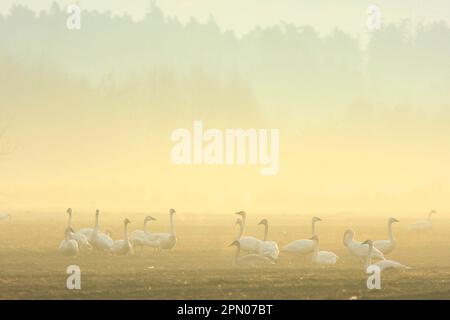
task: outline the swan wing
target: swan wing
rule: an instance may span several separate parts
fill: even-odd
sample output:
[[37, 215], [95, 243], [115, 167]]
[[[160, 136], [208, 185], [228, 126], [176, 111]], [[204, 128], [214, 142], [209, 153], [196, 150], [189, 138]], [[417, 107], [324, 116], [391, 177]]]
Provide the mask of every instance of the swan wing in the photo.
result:
[[241, 250], [252, 253], [258, 253], [259, 251], [260, 240], [254, 237], [241, 237], [239, 240], [241, 248]]
[[418, 221], [409, 226], [409, 229], [412, 230], [422, 230], [431, 228], [432, 226], [431, 222], [427, 220], [423, 220], [425, 221]]
[[279, 253], [279, 249], [277, 243], [273, 241], [261, 241], [260, 243], [259, 250], [259, 254], [265, 256], [274, 260], [278, 259]]
[[282, 250], [284, 252], [288, 252], [302, 254], [306, 254], [311, 253], [314, 249], [314, 244], [312, 240], [308, 239], [299, 239], [301, 240], [296, 240], [284, 246]]
[[396, 261], [390, 260], [382, 260], [375, 263], [382, 271], [388, 269], [410, 269], [410, 267], [404, 265]]
[[138, 237], [145, 237], [145, 232], [142, 230], [137, 230], [133, 231], [130, 235], [130, 239], [132, 239]]
[[390, 252], [394, 249], [394, 243], [393, 243], [389, 240], [378, 240], [373, 242], [374, 249], [378, 249], [381, 253], [386, 254]]
[[332, 265], [336, 264], [339, 257], [334, 253], [329, 251], [319, 251], [316, 259], [320, 264], [331, 265]]
[[[369, 245], [367, 244], [363, 244], [357, 241], [350, 241], [347, 246], [348, 250], [354, 255], [358, 257], [365, 257], [368, 255], [369, 249]], [[384, 259], [384, 254], [379, 250], [375, 247], [373, 247], [372, 253], [372, 257], [378, 258], [380, 259]]]

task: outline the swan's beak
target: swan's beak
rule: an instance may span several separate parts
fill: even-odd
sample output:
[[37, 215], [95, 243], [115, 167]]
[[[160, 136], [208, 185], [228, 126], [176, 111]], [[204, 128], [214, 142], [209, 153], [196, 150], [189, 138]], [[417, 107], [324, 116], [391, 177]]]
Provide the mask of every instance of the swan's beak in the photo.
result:
[[373, 241], [369, 240], [367, 240], [362, 243], [363, 244], [369, 244]]
[[242, 216], [246, 213], [244, 211], [240, 211], [235, 213], [235, 214]]
[[401, 222], [399, 220], [395, 219], [392, 221], [397, 222]]

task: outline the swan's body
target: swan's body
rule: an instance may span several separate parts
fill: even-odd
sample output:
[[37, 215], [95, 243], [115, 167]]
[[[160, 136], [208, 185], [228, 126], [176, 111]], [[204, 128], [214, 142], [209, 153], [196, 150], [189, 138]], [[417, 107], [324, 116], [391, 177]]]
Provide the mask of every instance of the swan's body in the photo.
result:
[[379, 267], [381, 271], [383, 271], [387, 269], [410, 269], [410, 267], [404, 265], [396, 261], [392, 260], [382, 260], [372, 264], [372, 255], [374, 247], [373, 248], [373, 243], [371, 240], [367, 240], [363, 243], [368, 245], [369, 249], [368, 253], [366, 257], [366, 269], [371, 265], [375, 265]]
[[140, 247], [142, 248], [146, 246], [154, 248], [159, 248], [160, 244], [158, 237], [156, 237], [152, 234], [148, 232], [147, 227], [147, 223], [150, 221], [157, 220], [151, 216], [147, 216], [144, 220], [144, 226], [143, 230], [136, 230], [132, 232], [130, 237], [130, 241], [134, 248], [135, 247]]
[[260, 241], [259, 248], [259, 254], [272, 259], [273, 260], [274, 260], [278, 259], [279, 253], [279, 249], [277, 243], [274, 241], [269, 241], [267, 240], [268, 236], [268, 221], [267, 219], [263, 219], [259, 224], [260, 224], [264, 225], [265, 229], [264, 236], [264, 240]]
[[238, 218], [236, 222], [239, 226], [238, 236], [237, 234], [236, 240], [238, 240], [240, 244], [240, 250], [242, 250], [248, 253], [255, 253], [255, 254], [259, 253], [260, 244], [260, 240], [254, 237], [250, 236], [243, 236], [245, 224], [246, 217], [246, 213], [242, 211], [235, 213], [242, 216], [242, 219]]
[[124, 239], [120, 240], [116, 240], [111, 248], [111, 253], [118, 255], [125, 255], [134, 254], [133, 246], [132, 245], [129, 239], [128, 232], [128, 225], [130, 222], [130, 220], [125, 218], [124, 223]]
[[429, 213], [427, 220], [418, 221], [411, 225], [409, 227], [410, 230], [428, 230], [432, 228], [432, 225], [431, 216], [437, 212], [433, 210]]
[[95, 223], [93, 228], [83, 228], [78, 230], [78, 233], [85, 235], [88, 240], [91, 239], [94, 233], [95, 226], [98, 224], [99, 211], [97, 208], [95, 218]]
[[0, 220], [7, 220], [7, 219], [11, 220], [11, 215], [9, 214], [0, 213]]
[[174, 223], [174, 214], [176, 213], [174, 209], [170, 209], [170, 233], [151, 233], [149, 237], [149, 240], [154, 241], [158, 241], [159, 243], [159, 248], [168, 250], [172, 249], [175, 245], [177, 241], [177, 240]]
[[[303, 255], [311, 253], [314, 251], [314, 241], [310, 239], [299, 239], [301, 240], [296, 240], [284, 246], [282, 250], [284, 252], [288, 252]], [[316, 228], [315, 226], [316, 222], [322, 221], [321, 219], [317, 217], [313, 217], [312, 220], [312, 235], [313, 237], [317, 235], [316, 232]]]
[[373, 246], [384, 254], [387, 254], [393, 251], [395, 247], [395, 240], [393, 236], [392, 229], [392, 224], [396, 222], [400, 222], [398, 220], [394, 218], [390, 218], [388, 221], [388, 235], [389, 239], [387, 240], [377, 240], [373, 242]]
[[235, 246], [237, 247], [235, 255], [233, 261], [233, 265], [235, 266], [248, 267], [259, 267], [270, 266], [274, 264], [273, 260], [265, 256], [258, 254], [250, 254], [240, 257], [239, 256], [240, 251], [241, 251], [240, 247], [240, 243], [237, 239], [229, 246]]
[[66, 212], [68, 213], [68, 224], [67, 228], [71, 229], [72, 231], [70, 234], [71, 238], [72, 239], [76, 241], [77, 241], [79, 248], [83, 248], [82, 249], [86, 248], [90, 249], [92, 247], [89, 242], [87, 237], [82, 233], [73, 231], [72, 227], [72, 209], [68, 208]]
[[67, 228], [65, 232], [65, 239], [61, 241], [58, 249], [61, 254], [68, 256], [72, 256], [77, 255], [79, 251], [79, 247], [77, 241], [73, 239], [71, 239], [71, 233], [73, 233], [73, 229]]
[[312, 256], [312, 262], [317, 264], [324, 265], [332, 265], [336, 264], [339, 258], [335, 253], [328, 251], [323, 251], [319, 250], [319, 241], [317, 236], [314, 236], [310, 239], [313, 241], [314, 245], [314, 250]]
[[[365, 258], [367, 255], [369, 251], [369, 245], [358, 241], [354, 240], [354, 232], [351, 230], [347, 230], [344, 235], [343, 241], [349, 252], [353, 255], [359, 258]], [[372, 257], [375, 257], [381, 259], [385, 259], [383, 253], [379, 250], [377, 248], [373, 248]]]
[[89, 239], [90, 244], [96, 249], [100, 251], [110, 251], [114, 243], [114, 242], [109, 235], [102, 233], [99, 232], [99, 210], [97, 210], [96, 213], [96, 219], [95, 226], [91, 235]]

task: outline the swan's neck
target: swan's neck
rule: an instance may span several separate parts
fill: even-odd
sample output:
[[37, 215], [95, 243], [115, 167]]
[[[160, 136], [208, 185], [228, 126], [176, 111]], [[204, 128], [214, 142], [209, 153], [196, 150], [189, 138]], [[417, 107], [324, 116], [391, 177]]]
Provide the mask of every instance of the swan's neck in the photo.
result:
[[175, 235], [175, 229], [173, 215], [172, 213], [170, 216], [170, 233], [171, 235]]
[[389, 240], [393, 243], [395, 241], [393, 236], [392, 227], [392, 223], [391, 221], [388, 225], [388, 232]]
[[268, 235], [268, 224], [265, 224], [264, 227], [265, 227], [264, 236], [264, 241], [267, 241]]
[[146, 220], [145, 219], [144, 224], [143, 230], [145, 234], [149, 233], [147, 231], [147, 226], [148, 220]]
[[242, 237], [243, 233], [244, 230], [243, 225], [242, 223], [239, 223], [239, 228], [237, 236], [237, 239], [235, 240], [238, 240]]
[[65, 240], [68, 241], [70, 240], [70, 233], [66, 231], [65, 234]]
[[368, 244], [369, 247], [367, 256], [366, 261], [366, 268], [372, 264], [372, 256], [373, 248], [373, 244]]
[[313, 261], [316, 261], [317, 259], [318, 254], [319, 250], [319, 246], [318, 241], [314, 240], [313, 241], [314, 249], [312, 257]]
[[68, 228], [71, 228], [72, 220], [72, 215], [73, 214], [69, 213], [68, 222]]
[[99, 228], [99, 215], [96, 215], [94, 230], [94, 232], [97, 232]]
[[316, 222], [314, 219], [312, 222], [312, 236], [316, 236], [316, 228], [315, 226]]
[[126, 222], [124, 225], [124, 238], [127, 243], [129, 239], [128, 238], [128, 225]]

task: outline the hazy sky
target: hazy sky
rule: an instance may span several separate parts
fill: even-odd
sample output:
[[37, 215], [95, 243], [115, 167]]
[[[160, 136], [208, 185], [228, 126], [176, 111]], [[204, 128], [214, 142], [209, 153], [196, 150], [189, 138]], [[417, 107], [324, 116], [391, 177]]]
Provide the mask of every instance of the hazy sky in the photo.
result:
[[[346, 31], [354, 33], [365, 32], [366, 10], [369, 4], [377, 4], [381, 9], [384, 20], [388, 22], [398, 21], [410, 17], [415, 20], [437, 20], [444, 19], [450, 22], [450, 1], [446, 0], [376, 0], [314, 0], [242, 0], [238, 1], [220, 0], [156, 0], [157, 5], [168, 15], [175, 15], [184, 22], [193, 15], [201, 20], [206, 20], [211, 13], [223, 29], [232, 29], [240, 33], [247, 31], [257, 25], [269, 25], [284, 21], [313, 25], [321, 32], [327, 32], [337, 26]], [[125, 11], [137, 19], [141, 18], [149, 6], [150, 0], [134, 0], [130, 1], [114, 0], [82, 0], [76, 1], [65, 0], [56, 2], [63, 5], [75, 2], [87, 9], [108, 10], [118, 14]], [[36, 10], [47, 9], [54, 0], [1, 0], [0, 5], [0, 12], [7, 13], [12, 4], [25, 4]]]

